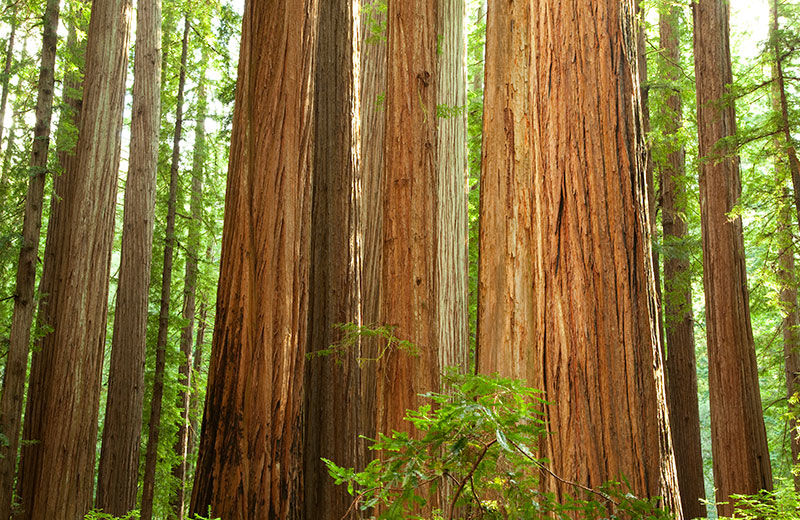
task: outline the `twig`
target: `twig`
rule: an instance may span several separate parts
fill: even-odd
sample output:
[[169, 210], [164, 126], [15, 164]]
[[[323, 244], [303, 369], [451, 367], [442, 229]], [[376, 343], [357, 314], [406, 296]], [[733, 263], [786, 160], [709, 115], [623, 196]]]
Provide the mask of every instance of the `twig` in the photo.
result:
[[450, 517], [452, 520], [455, 509], [455, 505], [467, 481], [471, 479], [477, 468], [491, 446], [498, 441], [495, 439], [486, 444], [467, 475], [462, 480], [451, 501], [450, 510]]

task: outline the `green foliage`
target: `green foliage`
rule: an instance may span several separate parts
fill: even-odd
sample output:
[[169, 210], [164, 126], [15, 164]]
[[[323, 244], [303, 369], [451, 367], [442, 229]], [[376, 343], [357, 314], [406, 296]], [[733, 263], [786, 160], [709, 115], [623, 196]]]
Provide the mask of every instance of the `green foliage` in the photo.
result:
[[361, 8], [361, 13], [365, 20], [364, 24], [367, 33], [364, 38], [364, 44], [387, 42], [387, 17], [386, 15], [388, 8], [386, 0], [375, 0], [373, 1], [364, 3]]
[[[391, 436], [380, 435], [370, 448], [381, 455], [360, 472], [339, 466], [323, 458], [336, 484], [346, 484], [349, 493], [354, 496], [353, 507], [363, 511], [378, 507], [378, 520], [418, 518], [414, 511], [440, 497], [440, 505], [433, 518], [459, 519], [533, 518], [569, 518], [578, 511], [583, 519], [626, 518], [670, 519], [669, 513], [656, 507], [657, 499], [641, 500], [625, 491], [625, 486], [610, 482], [596, 490], [562, 480], [546, 469], [546, 462], [535, 455], [538, 439], [547, 434], [541, 411], [544, 405], [536, 390], [526, 387], [522, 382], [493, 376], [463, 375], [450, 371], [443, 376], [447, 391], [422, 395], [430, 402], [406, 413], [414, 433], [394, 431]], [[566, 496], [560, 501], [552, 494], [540, 491], [540, 475], [555, 479], [574, 490], [575, 496]]]
[[358, 346], [362, 338], [375, 338], [380, 340], [377, 354], [374, 358], [358, 357], [357, 361], [360, 367], [366, 363], [378, 361], [388, 352], [392, 350], [400, 350], [414, 356], [418, 356], [418, 349], [412, 342], [398, 338], [394, 333], [396, 326], [364, 326], [351, 323], [334, 324], [334, 327], [342, 332], [342, 340], [326, 348], [317, 350], [306, 354], [307, 358], [332, 356], [336, 363], [340, 364], [349, 352]]
[[[139, 520], [140, 516], [140, 512], [138, 510], [134, 510], [125, 515], [126, 516], [119, 517], [108, 514], [98, 510], [91, 510], [84, 516], [84, 520]], [[219, 518], [205, 517], [200, 515], [196, 515], [189, 518], [189, 520], [220, 520]]]

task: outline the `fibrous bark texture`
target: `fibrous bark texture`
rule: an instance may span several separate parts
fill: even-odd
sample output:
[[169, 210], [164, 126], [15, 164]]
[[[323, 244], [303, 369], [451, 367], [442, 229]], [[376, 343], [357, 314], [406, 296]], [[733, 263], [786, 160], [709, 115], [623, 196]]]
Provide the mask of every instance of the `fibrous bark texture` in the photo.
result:
[[40, 322], [50, 328], [33, 357], [23, 438], [30, 443], [23, 447], [19, 477], [23, 518], [82, 518], [92, 505], [94, 462], [111, 256], [127, 56], [130, 3], [126, 0], [111, 0], [93, 3], [86, 56], [84, 87], [84, 111], [79, 130], [76, 160], [70, 163], [66, 172], [56, 179], [54, 189], [57, 197], [49, 223], [41, 291], [45, 296], [40, 307]]
[[[0, 430], [6, 437], [9, 444], [0, 446], [0, 518], [10, 518], [17, 459], [24, 390], [32, 325], [36, 302], [35, 297], [36, 264], [38, 257], [50, 136], [51, 119], [54, 96], [53, 92], [59, 10], [59, 0], [49, 0], [46, 5], [43, 21], [43, 38], [36, 110], [36, 122], [32, 144], [29, 182], [25, 205], [20, 252], [17, 270], [13, 312], [7, 357], [0, 400]], [[8, 80], [6, 76], [0, 107], [4, 106]], [[15, 25], [12, 25], [12, 31], [8, 42], [9, 48], [13, 47]], [[0, 108], [0, 135], [2, 130], [3, 109]]]
[[[669, 148], [665, 162], [659, 164], [662, 196], [662, 215], [664, 250], [664, 325], [666, 336], [666, 368], [668, 384], [668, 398], [672, 438], [675, 454], [683, 515], [686, 520], [706, 516], [706, 507], [702, 501], [705, 497], [700, 431], [691, 288], [691, 271], [688, 252], [685, 246], [688, 230], [685, 218], [687, 196], [683, 178], [685, 174], [685, 151], [676, 134], [682, 126], [682, 102], [679, 90], [669, 89], [663, 104], [662, 118]], [[676, 83], [680, 78], [680, 67], [678, 9], [669, 5], [660, 14], [659, 23], [661, 54], [660, 68], [663, 81]]]
[[695, 69], [696, 73], [700, 167], [700, 196], [708, 352], [712, 450], [717, 500], [730, 502], [717, 506], [720, 516], [731, 516], [734, 506], [728, 498], [732, 493], [751, 494], [772, 487], [772, 477], [761, 404], [758, 375], [750, 317], [741, 218], [730, 214], [740, 198], [741, 186], [738, 157], [730, 140], [736, 131], [735, 111], [727, 86], [732, 83], [729, 42], [728, 4], [722, 0], [701, 0], [693, 4]]
[[437, 221], [436, 93], [437, 89], [436, 36], [437, 4], [436, 0], [390, 1], [388, 5], [388, 74], [386, 96], [385, 166], [382, 187], [383, 215], [383, 250], [380, 317], [381, 323], [396, 326], [395, 335], [414, 343], [419, 351], [417, 358], [399, 350], [388, 351], [378, 362], [377, 383], [377, 432], [389, 434], [394, 430], [411, 432], [411, 424], [403, 419], [407, 409], [416, 408], [420, 402], [417, 394], [438, 388], [439, 374], [438, 332], [439, 304], [436, 287]]
[[136, 507], [139, 466], [139, 453], [144, 390], [144, 370], [153, 236], [160, 113], [161, 0], [139, 0], [137, 12], [136, 51], [134, 61], [133, 107], [131, 124], [130, 165], [125, 187], [122, 247], [116, 302], [107, 401], [95, 507], [115, 516], [123, 516]]
[[[361, 182], [359, 174], [359, 126], [358, 69], [360, 65], [358, 3], [347, 0], [329, 0], [320, 4], [315, 78], [315, 127], [308, 340], [308, 352], [327, 348], [342, 338], [335, 325], [345, 323], [361, 324]], [[359, 434], [372, 434], [359, 430], [361, 412], [360, 370], [357, 361], [360, 351], [357, 343], [337, 360], [326, 357], [312, 357], [307, 363], [305, 401], [304, 464], [304, 518], [311, 520], [339, 520], [349, 511], [357, 519], [357, 511], [349, 509], [353, 499], [344, 486], [336, 486], [328, 474], [322, 456], [346, 467], [361, 467], [364, 456]]]
[[436, 270], [439, 306], [438, 348], [441, 368], [455, 367], [464, 373], [467, 367], [469, 340], [468, 305], [468, 254], [467, 183], [466, 112], [466, 38], [464, 24], [466, 5], [465, 0], [439, 0], [437, 12], [438, 20], [438, 69], [436, 101], [437, 111], [437, 204], [438, 238], [436, 260]]
[[165, 232], [158, 327], [151, 404], [148, 425], [148, 432], [141, 506], [141, 520], [148, 520], [152, 519], [155, 487], [155, 477], [161, 424], [167, 339], [168, 333], [175, 241], [176, 205], [183, 119], [183, 107], [186, 78], [186, 71], [190, 22], [188, 14], [185, 14], [176, 105], [176, 120], [174, 128]]
[[481, 175], [477, 341], [477, 369], [479, 373], [490, 374], [496, 372], [503, 376], [526, 380], [529, 386], [540, 387], [541, 383], [534, 368], [533, 327], [535, 305], [532, 215], [533, 180], [531, 140], [531, 68], [532, 64], [531, 1], [526, 0], [511, 3], [489, 2], [487, 13], [483, 133]]
[[[505, 232], [494, 240], [520, 240], [520, 234], [529, 229], [530, 257], [509, 280], [482, 289], [502, 291], [492, 298], [531, 301], [513, 314], [515, 322], [506, 325], [503, 318], [495, 320], [498, 335], [508, 343], [524, 332], [527, 339], [518, 349], [529, 383], [546, 391], [549, 435], [541, 447], [553, 471], [561, 477], [590, 486], [625, 477], [633, 493], [642, 496], [663, 496], [668, 507], [678, 512], [677, 482], [669, 433], [660, 346], [658, 336], [638, 80], [634, 2], [568, 3], [550, 0], [534, 0], [526, 5], [489, 2], [489, 24], [519, 7], [519, 18], [486, 38], [522, 31], [515, 43], [506, 43], [510, 56], [518, 60], [518, 80], [506, 81], [491, 72], [495, 42], [487, 44], [486, 93], [494, 92], [523, 97], [501, 111], [488, 107], [486, 134], [502, 132], [501, 137], [485, 135], [484, 164], [491, 155], [502, 169], [494, 183], [519, 183], [520, 189], [503, 188], [517, 197], [493, 202], [501, 216], [513, 222], [514, 232]], [[515, 253], [483, 248], [482, 276], [518, 262]], [[492, 355], [487, 349], [508, 348], [480, 343], [479, 357]], [[548, 478], [545, 484], [559, 493], [565, 490]], [[492, 330], [479, 330], [480, 338], [491, 336]], [[527, 157], [515, 157], [525, 148], [532, 150]], [[530, 36], [525, 37], [525, 20], [530, 20]], [[520, 255], [528, 254], [523, 245], [514, 246]], [[502, 115], [506, 124], [492, 121]], [[516, 326], [517, 334], [504, 332]], [[531, 166], [516, 162], [524, 158]], [[526, 71], [524, 59], [531, 59]]]
[[267, 2], [248, 1], [245, 5], [227, 189], [217, 313], [197, 469], [190, 513], [206, 514], [210, 505], [213, 516], [229, 519], [271, 518], [297, 519], [302, 517], [302, 418], [304, 359], [307, 342], [308, 275], [310, 244], [310, 183], [312, 147], [313, 77], [317, 9], [315, 0], [287, 0]]

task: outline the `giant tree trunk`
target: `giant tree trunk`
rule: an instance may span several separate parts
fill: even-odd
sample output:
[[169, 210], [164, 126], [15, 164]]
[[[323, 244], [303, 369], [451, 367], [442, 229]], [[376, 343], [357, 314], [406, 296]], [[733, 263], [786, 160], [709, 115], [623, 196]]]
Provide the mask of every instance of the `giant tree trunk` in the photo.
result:
[[[361, 180], [359, 176], [359, 121], [353, 117], [360, 111], [358, 92], [359, 35], [357, 21], [358, 5], [348, 0], [328, 0], [320, 4], [315, 78], [315, 135], [309, 300], [308, 352], [325, 349], [342, 338], [334, 326], [341, 323], [361, 324]], [[353, 499], [344, 486], [336, 486], [320, 457], [324, 457], [346, 467], [359, 467], [364, 456], [358, 434], [372, 434], [359, 431], [361, 412], [360, 371], [357, 361], [360, 345], [356, 345], [338, 360], [317, 356], [308, 362], [306, 372], [304, 452], [304, 472], [305, 518], [339, 520], [348, 510]], [[357, 518], [357, 511], [352, 511], [350, 518]]]
[[[488, 237], [482, 229], [481, 290], [495, 294], [483, 296], [480, 303], [527, 300], [524, 307], [480, 325], [479, 338], [500, 337], [494, 344], [479, 343], [479, 358], [494, 356], [493, 349], [506, 349], [518, 357], [508, 369], [528, 374], [528, 383], [546, 391], [549, 435], [541, 446], [552, 470], [563, 478], [592, 487], [624, 476], [636, 496], [663, 496], [667, 506], [678, 512], [677, 482], [669, 433], [657, 322], [638, 84], [634, 2], [565, 3], [555, 0], [535, 0], [511, 21], [488, 30], [484, 164], [487, 169], [482, 206], [494, 205], [498, 220], [507, 218], [515, 233], [499, 231]], [[517, 38], [506, 43], [516, 80], [509, 81], [492, 72], [504, 59], [491, 38]], [[504, 2], [489, 2], [489, 25], [510, 15]], [[497, 92], [509, 97], [507, 109], [491, 103]], [[509, 251], [501, 240], [521, 241], [525, 232], [531, 236]], [[486, 191], [490, 182], [501, 185], [493, 202]], [[567, 490], [545, 477], [545, 486], [559, 494]]]
[[[664, 251], [664, 295], [663, 302], [666, 339], [666, 362], [671, 429], [684, 519], [691, 519], [706, 516], [702, 453], [701, 446], [691, 288], [691, 269], [685, 243], [688, 232], [688, 225], [684, 217], [687, 207], [687, 195], [682, 178], [685, 174], [685, 151], [682, 145], [676, 145], [678, 132], [682, 125], [682, 102], [680, 92], [670, 89], [663, 104], [664, 131], [669, 148], [665, 161], [660, 165]], [[662, 79], [667, 82], [677, 82], [680, 78], [678, 9], [671, 5], [661, 12], [659, 21]]]
[[479, 373], [488, 374], [496, 372], [505, 377], [526, 380], [529, 386], [540, 388], [541, 383], [534, 369], [534, 352], [531, 346], [535, 333], [533, 327], [535, 301], [532, 216], [533, 179], [531, 141], [532, 116], [531, 111], [531, 1], [525, 1], [506, 4], [489, 0], [487, 8], [482, 158], [481, 169], [478, 305], [476, 366]]
[[722, 0], [701, 0], [693, 4], [695, 69], [696, 73], [700, 167], [700, 198], [706, 311], [712, 446], [715, 483], [718, 501], [730, 502], [718, 506], [719, 515], [730, 516], [734, 508], [728, 498], [732, 493], [749, 494], [772, 488], [772, 477], [761, 404], [757, 366], [750, 318], [741, 217], [729, 216], [740, 198], [741, 186], [738, 157], [730, 141], [720, 141], [736, 134], [735, 107], [726, 97], [732, 80], [729, 45], [728, 4]]
[[19, 478], [23, 518], [81, 519], [91, 506], [110, 265], [114, 225], [114, 215], [127, 58], [129, 1], [109, 0], [93, 4], [86, 58], [84, 98], [86, 102], [80, 128], [76, 159], [65, 173], [56, 179], [54, 189], [59, 199], [54, 205], [49, 225], [41, 292], [46, 296], [40, 307], [40, 322], [52, 329], [40, 342], [40, 350], [33, 355], [24, 432], [24, 439], [29, 442], [23, 447]]
[[[20, 428], [31, 331], [36, 301], [34, 297], [36, 273], [36, 263], [38, 257], [50, 136], [51, 119], [54, 96], [53, 92], [59, 10], [59, 0], [49, 0], [46, 5], [43, 21], [43, 39], [37, 98], [36, 117], [32, 146], [29, 183], [27, 192], [19, 258], [16, 276], [16, 284], [9, 344], [0, 400], [0, 430], [6, 437], [8, 445], [0, 445], [0, 519], [10, 518], [19, 443]], [[15, 24], [13, 26], [8, 45], [13, 46]], [[0, 126], [3, 118], [1, 107], [5, 105], [5, 98], [0, 103]], [[7, 78], [2, 93], [6, 94]]]
[[123, 516], [136, 507], [141, 426], [144, 392], [144, 371], [153, 234], [160, 120], [160, 44], [161, 0], [139, 0], [137, 11], [136, 49], [134, 65], [133, 107], [131, 124], [130, 165], [125, 189], [122, 246], [112, 344], [107, 403], [99, 468], [95, 507], [115, 516]]
[[175, 244], [175, 231], [176, 205], [180, 156], [180, 144], [182, 133], [184, 92], [186, 80], [186, 71], [190, 23], [188, 13], [185, 18], [181, 52], [178, 90], [176, 98], [176, 118], [173, 139], [165, 237], [156, 352], [156, 359], [150, 413], [148, 424], [148, 438], [146, 451], [141, 508], [141, 520], [148, 520], [152, 519], [155, 480], [162, 409], [167, 338], [168, 333], [173, 263]]
[[190, 207], [191, 220], [189, 224], [186, 245], [186, 259], [184, 283], [182, 316], [185, 321], [180, 340], [181, 361], [179, 371], [181, 389], [178, 394], [177, 404], [181, 417], [178, 429], [175, 451], [179, 458], [178, 464], [173, 467], [173, 475], [178, 481], [178, 490], [173, 502], [173, 509], [178, 520], [183, 520], [185, 512], [185, 502], [189, 447], [190, 406], [193, 381], [192, 371], [193, 359], [192, 343], [195, 320], [196, 296], [203, 210], [203, 191], [204, 157], [206, 152], [205, 121], [207, 109], [205, 69], [206, 53], [203, 52], [199, 83], [197, 89], [196, 125], [195, 126], [191, 184]]
[[217, 313], [198, 463], [190, 513], [206, 514], [210, 505], [212, 516], [226, 518], [300, 518], [302, 514], [302, 418], [304, 359], [307, 344], [310, 237], [313, 88], [313, 55], [315, 50], [317, 9], [316, 0], [286, 0], [266, 3], [248, 0], [245, 4], [228, 180]]

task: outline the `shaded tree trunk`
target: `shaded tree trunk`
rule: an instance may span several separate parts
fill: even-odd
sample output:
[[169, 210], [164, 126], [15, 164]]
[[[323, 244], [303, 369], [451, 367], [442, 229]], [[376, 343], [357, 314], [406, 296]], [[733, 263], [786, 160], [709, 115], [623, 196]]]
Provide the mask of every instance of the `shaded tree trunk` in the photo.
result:
[[180, 156], [180, 142], [182, 134], [183, 108], [190, 23], [186, 13], [182, 43], [178, 90], [176, 98], [176, 119], [173, 140], [167, 214], [160, 300], [160, 305], [153, 387], [148, 430], [148, 438], [142, 487], [141, 520], [148, 520], [152, 519], [156, 468], [158, 456], [158, 448], [162, 410], [167, 337], [168, 333], [173, 263], [175, 243], [175, 231], [176, 205]]
[[[54, 97], [54, 78], [59, 10], [59, 0], [49, 0], [46, 5], [43, 20], [42, 52], [37, 94], [36, 117], [30, 163], [30, 170], [14, 296], [14, 304], [8, 350], [0, 400], [0, 431], [7, 437], [8, 445], [0, 444], [0, 518], [6, 519], [11, 516], [15, 472], [17, 464], [24, 389], [27, 370], [31, 330], [36, 302], [35, 296], [36, 266], [39, 250], [50, 135], [51, 120]], [[12, 49], [16, 24], [13, 24], [8, 46]], [[7, 77], [4, 77], [3, 98], [7, 93]], [[5, 107], [6, 99], [1, 99], [0, 107]], [[0, 108], [0, 126], [4, 116]]]
[[[311, 222], [311, 258], [309, 292], [308, 352], [325, 349], [342, 338], [335, 325], [340, 323], [361, 324], [361, 180], [359, 174], [359, 121], [352, 116], [360, 112], [357, 78], [360, 57], [357, 18], [358, 4], [348, 0], [332, 1], [320, 2], [315, 79], [315, 123], [313, 195]], [[322, 456], [346, 467], [358, 467], [365, 456], [359, 437], [359, 424], [362, 411], [360, 400], [360, 371], [357, 361], [360, 348], [358, 343], [338, 360], [317, 356], [307, 362], [306, 375], [304, 450], [304, 518], [339, 520], [346, 514], [353, 499], [344, 486], [336, 486], [328, 474]], [[357, 510], [347, 518], [358, 518]]]
[[203, 187], [204, 165], [206, 151], [205, 120], [207, 110], [205, 70], [206, 52], [203, 53], [200, 77], [197, 89], [198, 104], [196, 110], [196, 120], [192, 169], [190, 204], [191, 220], [188, 227], [188, 235], [186, 245], [186, 256], [182, 316], [186, 324], [182, 329], [180, 342], [181, 362], [179, 369], [180, 384], [184, 385], [179, 392], [177, 405], [181, 415], [177, 436], [175, 451], [179, 458], [179, 463], [173, 467], [173, 474], [179, 482], [176, 496], [173, 502], [173, 509], [178, 520], [184, 519], [187, 472], [188, 442], [190, 419], [190, 407], [192, 387], [193, 345], [193, 335], [195, 316], [198, 269], [201, 241], [201, 232], [203, 208]]
[[133, 114], [131, 122], [130, 165], [125, 189], [122, 246], [112, 344], [107, 403], [98, 476], [96, 508], [115, 516], [123, 516], [136, 507], [139, 467], [139, 453], [144, 391], [144, 371], [155, 208], [156, 179], [158, 160], [160, 110], [161, 58], [160, 42], [161, 0], [139, 0], [137, 11], [136, 51], [134, 61]]
[[[757, 366], [750, 318], [741, 217], [731, 218], [730, 213], [739, 200], [741, 191], [739, 160], [730, 139], [736, 132], [734, 104], [726, 98], [732, 79], [729, 44], [728, 4], [720, 0], [701, 0], [693, 4], [695, 69], [696, 73], [700, 167], [700, 193], [706, 311], [712, 446], [717, 500], [726, 502], [732, 493], [753, 494], [762, 489], [772, 489], [772, 477], [761, 404]], [[733, 503], [718, 505], [720, 516], [731, 516]]]
[[82, 518], [91, 506], [109, 277], [114, 225], [114, 215], [127, 61], [129, 1], [110, 0], [93, 4], [86, 56], [84, 98], [87, 102], [80, 127], [76, 158], [65, 173], [56, 179], [54, 189], [58, 197], [49, 224], [41, 292], [46, 295], [40, 306], [40, 322], [50, 328], [33, 357], [23, 439], [30, 441], [23, 447], [19, 477], [23, 518]]
[[315, 0], [266, 2], [248, 0], [245, 4], [227, 189], [217, 313], [199, 455], [190, 513], [207, 513], [224, 518], [300, 518], [302, 514], [302, 420], [304, 357], [307, 344], [311, 198], [313, 87], [313, 59], [316, 36], [317, 4]]
[[[705, 497], [700, 430], [691, 287], [691, 272], [686, 245], [688, 226], [684, 216], [687, 208], [687, 194], [682, 179], [685, 175], [685, 149], [678, 142], [677, 133], [682, 125], [682, 99], [679, 91], [670, 88], [664, 102], [661, 117], [665, 122], [664, 132], [670, 149], [666, 154], [666, 161], [659, 165], [662, 195], [662, 218], [665, 255], [664, 262], [664, 295], [663, 302], [666, 339], [666, 363], [671, 430], [684, 519], [706, 517], [706, 507], [702, 501]], [[678, 10], [675, 6], [668, 6], [660, 14], [659, 23], [662, 79], [670, 84], [680, 80], [680, 62]]]
[[[359, 97], [360, 101], [360, 144], [361, 156], [359, 173], [362, 187], [362, 199], [360, 221], [363, 234], [361, 299], [362, 321], [367, 326], [379, 325], [380, 294], [383, 236], [383, 210], [381, 192], [384, 167], [385, 122], [385, 98], [387, 75], [387, 47], [384, 39], [376, 38], [370, 33], [370, 18], [379, 24], [386, 22], [386, 14], [379, 12], [368, 13], [365, 9], [361, 17], [360, 32], [361, 48]], [[368, 363], [361, 368], [361, 403], [362, 407], [360, 431], [368, 436], [375, 431], [376, 411], [376, 368], [374, 363]], [[372, 360], [377, 356], [377, 343], [375, 339], [361, 338], [361, 355]], [[360, 438], [358, 449], [366, 458], [368, 442]], [[361, 468], [369, 461], [363, 460], [357, 467]]]

